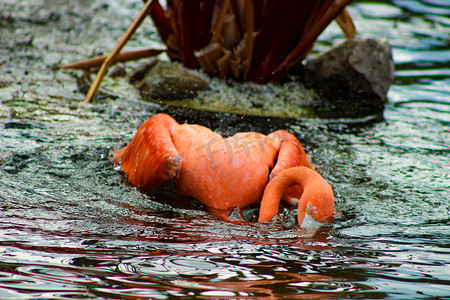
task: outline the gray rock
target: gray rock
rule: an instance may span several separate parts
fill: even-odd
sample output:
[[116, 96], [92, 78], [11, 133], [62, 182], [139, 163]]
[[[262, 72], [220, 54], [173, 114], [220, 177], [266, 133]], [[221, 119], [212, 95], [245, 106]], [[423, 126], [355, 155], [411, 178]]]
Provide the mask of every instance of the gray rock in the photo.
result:
[[393, 81], [394, 66], [391, 47], [385, 40], [368, 39], [355, 39], [349, 40], [339, 45], [319, 54], [307, 62], [304, 69], [305, 75], [305, 82], [314, 88], [328, 98], [339, 97], [339, 101], [350, 102], [354, 102], [371, 107], [382, 107], [386, 99], [388, 90]]
[[183, 99], [191, 98], [197, 95], [197, 91], [210, 89], [208, 82], [195, 75], [177, 63], [171, 63], [159, 60], [156, 58], [134, 70], [130, 76], [130, 83], [136, 86], [145, 100], [160, 100]]

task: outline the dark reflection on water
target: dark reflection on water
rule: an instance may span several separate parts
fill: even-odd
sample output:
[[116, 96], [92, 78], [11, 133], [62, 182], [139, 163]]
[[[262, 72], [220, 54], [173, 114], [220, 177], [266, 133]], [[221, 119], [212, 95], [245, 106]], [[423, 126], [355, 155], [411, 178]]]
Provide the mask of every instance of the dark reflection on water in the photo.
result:
[[[142, 4], [136, 0], [128, 6], [115, 1], [55, 2], [53, 7], [42, 8], [46, 3], [10, 1], [0, 3], [0, 130], [0, 299], [90, 299], [94, 298], [159, 299], [278, 299], [362, 299], [387, 298], [410, 299], [450, 299], [450, 207], [449, 148], [450, 94], [449, 7], [446, 1], [395, 1], [391, 3], [356, 1], [349, 7], [363, 36], [386, 37], [393, 47], [396, 66], [395, 83], [390, 90], [382, 119], [370, 116], [358, 119], [318, 120], [298, 120], [266, 119], [184, 111], [140, 102], [134, 90], [105, 81], [105, 90], [120, 97], [91, 105], [78, 105], [83, 98], [75, 85], [76, 72], [54, 72], [45, 67], [71, 57], [79, 59], [111, 48]], [[110, 153], [128, 141], [141, 123], [152, 114], [161, 111], [171, 113], [181, 122], [195, 122], [212, 128], [225, 135], [251, 130], [267, 133], [278, 128], [288, 129], [300, 139], [320, 171], [334, 187], [338, 214], [335, 223], [322, 228], [300, 229], [293, 225], [296, 211], [285, 209], [283, 223], [265, 224], [232, 224], [218, 221], [201, 206], [174, 194], [168, 189], [147, 194], [129, 186], [108, 159]], [[344, 39], [335, 25], [325, 32], [317, 46], [319, 50]], [[144, 47], [153, 41], [153, 30], [147, 27], [138, 32], [131, 46]], [[108, 30], [100, 39], [96, 33]]]
[[367, 242], [346, 239], [343, 244], [317, 242], [315, 234], [311, 236], [299, 246], [287, 244], [260, 244], [235, 241], [179, 244], [110, 240], [86, 240], [76, 245], [61, 246], [56, 249], [12, 243], [5, 247], [2, 256], [0, 286], [6, 291], [23, 293], [33, 297], [39, 295], [44, 298], [51, 296], [58, 297], [131, 297], [170, 298], [174, 296], [199, 297], [280, 297], [284, 295], [289, 298], [326, 298], [330, 297], [375, 298], [385, 297], [390, 293], [411, 294], [411, 285], [417, 285], [417, 295], [445, 295], [448, 281], [448, 251], [433, 252], [433, 248], [418, 241], [407, 246], [404, 239], [374, 240]]

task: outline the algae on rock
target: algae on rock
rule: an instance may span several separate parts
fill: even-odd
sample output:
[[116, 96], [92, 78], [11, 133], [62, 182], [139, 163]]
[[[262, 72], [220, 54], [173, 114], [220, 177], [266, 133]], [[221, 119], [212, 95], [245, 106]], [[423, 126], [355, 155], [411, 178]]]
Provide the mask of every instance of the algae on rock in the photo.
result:
[[130, 76], [130, 82], [139, 90], [143, 100], [174, 106], [211, 111], [242, 114], [284, 117], [302, 117], [311, 116], [315, 114], [311, 108], [316, 102], [317, 98], [313, 91], [307, 89], [298, 83], [290, 82], [283, 85], [271, 84], [259, 84], [247, 82], [238, 82], [215, 78], [210, 78], [197, 70], [188, 70], [179, 64], [153, 59], [151, 61], [135, 69]]
[[357, 117], [371, 115], [382, 115], [387, 92], [393, 80], [393, 70], [392, 51], [386, 41], [370, 39], [354, 39], [333, 47], [309, 60], [305, 66], [299, 66], [300, 73], [291, 75], [291, 79], [281, 83], [260, 84], [249, 82], [239, 82], [216, 78], [210, 78], [199, 70], [188, 70], [177, 63], [171, 63], [154, 59], [134, 71], [129, 81], [138, 88], [144, 100], [175, 106], [201, 110], [240, 114], [294, 118], [309, 117]]

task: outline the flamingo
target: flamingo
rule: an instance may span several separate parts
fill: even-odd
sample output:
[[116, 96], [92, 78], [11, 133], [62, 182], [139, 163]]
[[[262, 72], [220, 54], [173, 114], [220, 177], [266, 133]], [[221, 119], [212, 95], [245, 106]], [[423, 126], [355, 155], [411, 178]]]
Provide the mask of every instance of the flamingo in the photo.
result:
[[298, 224], [302, 225], [306, 215], [311, 216], [316, 222], [325, 223], [333, 220], [334, 206], [334, 198], [332, 188], [313, 167], [302, 146], [295, 136], [284, 130], [278, 130], [267, 135], [254, 132], [239, 133], [225, 139], [220, 135], [205, 127], [193, 124], [179, 124], [168, 114], [156, 114], [143, 123], [128, 145], [112, 153], [113, 163], [120, 165], [122, 171], [128, 175], [128, 182], [139, 188], [149, 189], [169, 180], [173, 180], [176, 189], [179, 194], [193, 197], [206, 205], [213, 214], [224, 220], [229, 220], [229, 214], [234, 208], [241, 207], [260, 202], [259, 222], [270, 222], [278, 213], [279, 206], [281, 199], [293, 205], [298, 204]]

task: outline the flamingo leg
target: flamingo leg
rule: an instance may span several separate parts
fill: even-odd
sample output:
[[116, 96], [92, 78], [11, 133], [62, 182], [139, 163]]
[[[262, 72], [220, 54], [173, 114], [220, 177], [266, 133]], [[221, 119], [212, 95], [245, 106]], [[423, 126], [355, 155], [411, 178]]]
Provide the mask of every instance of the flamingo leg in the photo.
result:
[[222, 221], [232, 222], [237, 220], [235, 220], [230, 218], [229, 214], [230, 216], [231, 209], [217, 209], [212, 207], [208, 207], [209, 212], [218, 219]]
[[248, 224], [249, 222], [245, 220], [243, 213], [245, 207], [238, 207], [234, 209], [237, 213], [241, 218], [239, 219], [231, 218], [230, 215], [233, 209], [218, 209], [210, 207], [208, 207], [209, 212], [215, 217], [219, 220], [236, 224]]
[[117, 56], [125, 45], [135, 32], [140, 25], [141, 25], [145, 18], [149, 13], [152, 7], [156, 2], [155, 0], [149, 0], [144, 6], [125, 33], [116, 46], [104, 61], [97, 75], [88, 92], [84, 101], [85, 103], [89, 103], [94, 99], [96, 94], [105, 75], [109, 67], [115, 60]]

